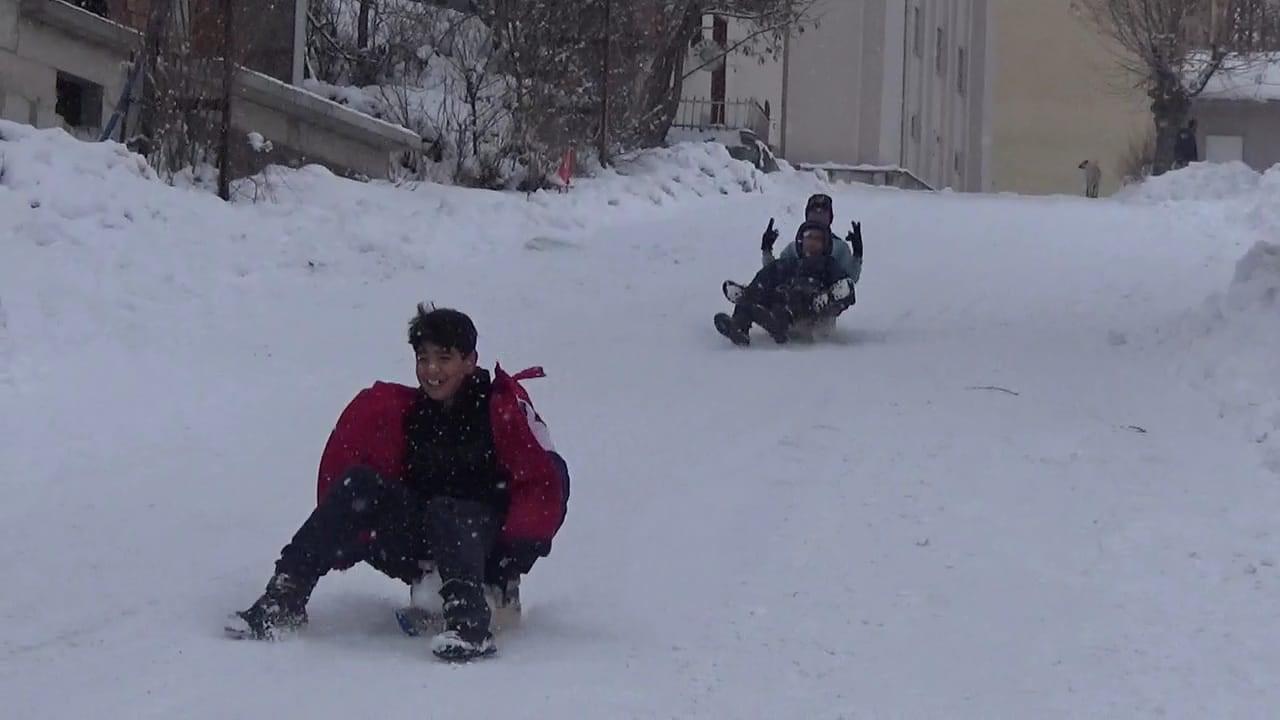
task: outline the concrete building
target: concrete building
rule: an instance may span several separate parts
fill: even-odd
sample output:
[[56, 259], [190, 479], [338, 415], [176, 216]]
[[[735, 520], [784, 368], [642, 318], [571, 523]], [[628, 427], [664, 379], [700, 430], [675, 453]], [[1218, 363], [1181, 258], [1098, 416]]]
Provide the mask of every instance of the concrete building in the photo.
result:
[[1213, 77], [1203, 93], [1194, 101], [1191, 114], [1198, 122], [1197, 137], [1201, 162], [1243, 162], [1259, 172], [1264, 172], [1280, 162], [1280, 53], [1259, 55], [1239, 63]]
[[[137, 26], [146, 25], [147, 0], [118, 0], [70, 3], [59, 0], [0, 0], [0, 118], [44, 128], [61, 127], [84, 139], [96, 140], [122, 97], [133, 58], [143, 45]], [[235, 174], [252, 174], [268, 163], [297, 164], [315, 161], [343, 174], [381, 178], [390, 176], [398, 160], [421, 151], [421, 140], [411, 131], [366, 116], [293, 86], [302, 78], [302, 46], [306, 0], [275, 2], [282, 12], [262, 14], [262, 3], [252, 21], [273, 30], [266, 35], [273, 39], [260, 45], [246, 60], [250, 67], [237, 72], [232, 101], [232, 126], [239, 140], [232, 144]], [[212, 7], [194, 0], [176, 1], [176, 21], [186, 23], [193, 48], [208, 34], [202, 30], [201, 8]], [[253, 152], [246, 139], [249, 132], [260, 132], [273, 146], [270, 152]], [[132, 113], [123, 121], [131, 126], [136, 121]]]
[[1079, 164], [1086, 159], [1097, 163], [1102, 170], [1101, 195], [1111, 194], [1120, 186], [1125, 156], [1153, 130], [1146, 98], [1131, 79], [1120, 72], [1114, 51], [1096, 29], [1071, 11], [1071, 0], [992, 0], [994, 47], [992, 134], [992, 187], [996, 191], [1036, 194], [1084, 194], [1085, 178]]
[[[834, 177], [980, 192], [989, 187], [989, 0], [826, 0], [818, 5], [819, 26], [791, 35], [778, 59], [762, 59], [737, 53], [686, 78], [682, 93], [684, 101], [676, 124], [688, 127], [767, 128], [768, 142], [780, 156], [797, 165], [826, 167]], [[738, 22], [711, 17], [705, 22], [704, 37], [712, 48], [694, 47], [686, 67], [696, 67], [718, 47], [731, 47], [747, 34]]]

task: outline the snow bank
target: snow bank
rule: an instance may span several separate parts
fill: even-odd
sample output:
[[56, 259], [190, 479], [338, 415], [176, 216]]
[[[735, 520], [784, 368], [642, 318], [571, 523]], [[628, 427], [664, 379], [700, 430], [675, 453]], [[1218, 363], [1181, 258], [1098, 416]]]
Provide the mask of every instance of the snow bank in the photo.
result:
[[[0, 356], [11, 346], [30, 372], [41, 372], [40, 354], [69, 352], [77, 342], [102, 337], [110, 326], [117, 341], [138, 342], [160, 330], [144, 319], [156, 305], [183, 306], [213, 322], [234, 322], [234, 312], [216, 303], [230, 285], [249, 297], [268, 294], [284, 277], [305, 281], [318, 273], [385, 279], [443, 266], [464, 267], [535, 248], [591, 247], [607, 238], [599, 232], [629, 218], [658, 219], [695, 203], [778, 190], [802, 192], [819, 184], [809, 175], [782, 172], [766, 176], [747, 163], [731, 158], [723, 146], [699, 143], [636, 153], [595, 177], [578, 179], [567, 192], [546, 191], [535, 193], [476, 191], [423, 182], [397, 188], [385, 182], [361, 183], [340, 178], [316, 164], [297, 169], [274, 166], [258, 176], [236, 182], [233, 208], [219, 201], [197, 177], [172, 188], [160, 180], [141, 157], [114, 143], [84, 143], [59, 130], [40, 130], [0, 120], [0, 231], [7, 240], [0, 248], [0, 286], [7, 321], [0, 340]], [[165, 321], [184, 322], [180, 311], [164, 314]]]
[[1258, 233], [1261, 239], [1269, 241], [1280, 241], [1280, 165], [1273, 167], [1262, 175], [1251, 198], [1252, 206], [1244, 215], [1248, 226]]
[[1188, 323], [1189, 358], [1183, 365], [1196, 383], [1211, 389], [1221, 400], [1223, 415], [1241, 421], [1252, 440], [1263, 447], [1269, 467], [1280, 472], [1280, 359], [1280, 243], [1258, 242], [1238, 261], [1232, 281], [1225, 292], [1210, 297]]
[[33, 207], [43, 207], [61, 216], [72, 219], [102, 212], [109, 198], [101, 192], [102, 188], [139, 180], [155, 181], [158, 177], [142, 157], [115, 143], [91, 143], [79, 141], [61, 129], [40, 130], [10, 122], [2, 122], [0, 130], [0, 184], [23, 195]]
[[[830, 191], [830, 185], [815, 174], [786, 169], [766, 175], [747, 162], [733, 158], [723, 144], [704, 142], [692, 142], [630, 153], [616, 159], [612, 167], [600, 170], [591, 156], [579, 156], [578, 163], [591, 169], [591, 175], [573, 178], [570, 188], [545, 190], [530, 194], [515, 192], [475, 192], [428, 182], [403, 185], [402, 190], [431, 196], [438, 201], [439, 220], [464, 217], [470, 209], [485, 208], [480, 216], [500, 222], [511, 216], [526, 228], [553, 228], [565, 231], [586, 231], [630, 218], [651, 217], [656, 209], [670, 210], [712, 199], [780, 191], [796, 193]], [[239, 200], [266, 199], [276, 204], [296, 207], [305, 212], [314, 210], [320, 197], [338, 206], [351, 203], [350, 184], [315, 166], [298, 170], [272, 166], [263, 176], [238, 182], [236, 195]], [[372, 203], [391, 213], [397, 213], [403, 199], [380, 192], [389, 183], [371, 182], [364, 203]]]
[[1122, 189], [1116, 196], [1120, 200], [1138, 203], [1155, 203], [1193, 201], [1210, 201], [1239, 199], [1257, 189], [1261, 178], [1260, 174], [1240, 161], [1228, 163], [1197, 163], [1185, 168], [1147, 179]]
[[1234, 274], [1225, 290], [1215, 293], [1160, 333], [1179, 359], [1181, 374], [1220, 402], [1220, 414], [1243, 426], [1250, 439], [1262, 446], [1269, 465], [1280, 472], [1280, 334], [1280, 166], [1261, 174], [1239, 162], [1222, 164], [1200, 163], [1156, 177], [1122, 190], [1118, 197], [1131, 205], [1194, 203], [1185, 216], [1203, 225], [1200, 233], [1225, 247], [1248, 248], [1235, 264]]
[[830, 187], [813, 174], [788, 171], [765, 174], [747, 162], [734, 159], [724, 145], [711, 142], [686, 142], [669, 147], [640, 151], [618, 158], [613, 167], [595, 171], [592, 176], [575, 179], [568, 194], [573, 204], [620, 208], [631, 203], [642, 212], [656, 206], [669, 206], [695, 198], [724, 197], [787, 188], [798, 191], [808, 188], [815, 192]]

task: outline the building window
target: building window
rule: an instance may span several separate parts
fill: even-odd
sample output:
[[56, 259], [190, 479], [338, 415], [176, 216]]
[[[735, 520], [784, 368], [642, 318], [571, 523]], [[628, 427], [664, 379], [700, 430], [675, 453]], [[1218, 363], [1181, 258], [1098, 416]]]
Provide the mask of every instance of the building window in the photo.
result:
[[921, 122], [918, 113], [913, 113], [911, 117], [910, 126], [910, 133], [913, 140], [917, 142], [921, 141]]
[[957, 84], [957, 91], [962, 96], [966, 95], [967, 87], [967, 54], [966, 49], [962, 46], [958, 51]]
[[916, 58], [923, 58], [924, 54], [924, 25], [922, 12], [919, 6], [913, 7], [914, 41], [913, 47]]
[[962, 173], [963, 161], [963, 156], [960, 151], [956, 151], [954, 155], [954, 167], [955, 173], [960, 174]]
[[945, 69], [945, 37], [943, 28], [939, 27], [936, 32], [936, 50], [935, 63], [937, 74], [943, 74]]
[[108, 0], [73, 0], [71, 4], [103, 18], [109, 18], [110, 16]]
[[99, 85], [66, 73], [58, 72], [56, 76], [56, 92], [55, 111], [67, 125], [73, 128], [101, 128], [102, 122], [103, 88]]

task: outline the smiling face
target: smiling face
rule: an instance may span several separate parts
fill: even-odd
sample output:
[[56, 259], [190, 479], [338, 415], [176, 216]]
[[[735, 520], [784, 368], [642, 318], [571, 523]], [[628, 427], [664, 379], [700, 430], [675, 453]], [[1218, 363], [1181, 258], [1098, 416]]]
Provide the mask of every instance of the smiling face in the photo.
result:
[[424, 343], [416, 352], [416, 374], [422, 390], [426, 396], [435, 401], [446, 405], [452, 402], [468, 377], [475, 371], [477, 364], [477, 354], [473, 351], [465, 354], [454, 348], [446, 348], [430, 343]]

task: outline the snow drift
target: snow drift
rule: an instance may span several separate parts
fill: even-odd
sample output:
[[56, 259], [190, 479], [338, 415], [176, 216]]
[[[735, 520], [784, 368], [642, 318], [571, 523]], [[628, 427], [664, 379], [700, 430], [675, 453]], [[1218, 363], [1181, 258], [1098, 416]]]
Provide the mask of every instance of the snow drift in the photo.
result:
[[1280, 361], [1280, 243], [1257, 242], [1238, 262], [1234, 276], [1225, 293], [1212, 295], [1189, 325], [1190, 347], [1194, 361], [1189, 364], [1189, 370], [1198, 381], [1210, 387], [1222, 400], [1222, 412], [1245, 423], [1250, 438], [1265, 449], [1270, 467], [1280, 473]]
[[1241, 162], [1224, 163], [1195, 163], [1187, 167], [1160, 175], [1126, 187], [1120, 190], [1115, 197], [1124, 201], [1142, 203], [1168, 203], [1172, 202], [1237, 200], [1249, 195], [1258, 188], [1261, 178], [1261, 174]]

